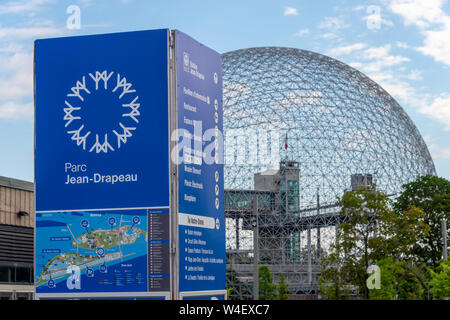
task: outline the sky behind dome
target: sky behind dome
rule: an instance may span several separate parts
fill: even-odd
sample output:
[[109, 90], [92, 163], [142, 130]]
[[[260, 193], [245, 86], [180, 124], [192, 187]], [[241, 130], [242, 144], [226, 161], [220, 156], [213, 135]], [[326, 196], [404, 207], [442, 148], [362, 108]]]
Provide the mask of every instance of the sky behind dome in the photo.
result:
[[[401, 0], [345, 1], [230, 0], [226, 1], [204, 0], [181, 1], [169, 0], [74, 0], [68, 1], [46, 0], [0, 0], [0, 147], [2, 151], [0, 159], [0, 175], [33, 181], [34, 177], [33, 156], [33, 44], [35, 39], [42, 38], [163, 28], [178, 29], [221, 53], [242, 48], [265, 46], [282, 46], [309, 50], [330, 56], [350, 65], [367, 75], [391, 94], [406, 111], [424, 138], [435, 163], [437, 175], [450, 179], [450, 3], [444, 0]], [[80, 11], [79, 26], [74, 19], [74, 7]]]

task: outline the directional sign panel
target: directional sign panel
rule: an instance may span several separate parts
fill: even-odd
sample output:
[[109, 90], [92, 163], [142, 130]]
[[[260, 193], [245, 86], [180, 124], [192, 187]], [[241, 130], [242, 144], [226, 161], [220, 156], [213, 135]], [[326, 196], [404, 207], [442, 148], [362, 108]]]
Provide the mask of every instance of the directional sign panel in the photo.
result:
[[36, 124], [36, 211], [150, 207], [169, 206], [168, 97], [168, 29], [100, 35], [37, 40], [35, 44]]
[[73, 295], [91, 293], [162, 292], [170, 290], [169, 215], [169, 151], [168, 30], [159, 30], [37, 40], [35, 44], [35, 138], [36, 232], [36, 294], [48, 295], [65, 293]]
[[179, 144], [178, 149], [181, 162], [178, 167], [178, 207], [179, 291], [183, 292], [224, 290], [226, 269], [225, 252], [225, 231], [223, 191], [223, 157], [222, 126], [223, 120], [221, 58], [220, 54], [208, 48], [178, 30], [175, 34], [175, 49], [177, 80], [177, 112]]

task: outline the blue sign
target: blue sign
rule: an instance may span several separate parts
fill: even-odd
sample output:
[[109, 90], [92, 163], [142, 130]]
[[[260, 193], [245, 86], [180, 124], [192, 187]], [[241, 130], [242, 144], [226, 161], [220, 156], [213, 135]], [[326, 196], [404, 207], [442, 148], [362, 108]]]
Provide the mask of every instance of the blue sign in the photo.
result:
[[35, 254], [37, 294], [51, 295], [102, 292], [164, 292], [170, 290], [169, 197], [169, 134], [168, 43], [169, 29], [37, 40], [35, 44], [35, 134], [36, 236]]
[[222, 126], [223, 122], [222, 93], [222, 63], [220, 54], [208, 48], [178, 30], [175, 34], [175, 50], [177, 77], [178, 151], [178, 202], [179, 232], [178, 236], [179, 246], [179, 292], [225, 290], [226, 263], [225, 258], [225, 232], [223, 184], [223, 155]]
[[35, 44], [36, 132], [36, 168], [36, 211], [80, 210], [91, 209], [169, 207], [168, 90], [168, 30], [158, 30], [37, 40]]
[[[35, 249], [36, 291], [38, 298], [85, 297], [119, 296], [128, 297], [137, 292], [140, 297], [168, 295], [171, 287], [191, 297], [195, 294], [216, 298], [224, 295], [226, 274], [224, 200], [223, 192], [222, 79], [220, 54], [204, 46], [181, 32], [175, 32], [175, 48], [176, 70], [169, 69], [169, 29], [37, 40], [35, 44], [35, 160], [36, 240]], [[172, 264], [170, 236], [171, 216], [175, 204], [177, 207], [178, 223], [178, 264]], [[170, 175], [169, 145], [174, 142], [168, 132], [176, 128], [179, 161], [176, 175]], [[171, 201], [171, 182], [178, 182], [178, 202]], [[171, 272], [178, 272], [178, 283], [172, 283]], [[169, 115], [175, 95], [177, 110]], [[176, 78], [176, 93], [172, 90]]]

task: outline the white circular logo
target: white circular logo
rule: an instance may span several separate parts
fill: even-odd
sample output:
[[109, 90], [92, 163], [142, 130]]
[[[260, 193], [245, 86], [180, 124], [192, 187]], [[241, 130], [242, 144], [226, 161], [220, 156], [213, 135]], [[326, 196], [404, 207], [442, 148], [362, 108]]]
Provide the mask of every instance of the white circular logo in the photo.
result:
[[[139, 124], [140, 108], [139, 98], [132, 84], [128, 82], [126, 78], [120, 74], [113, 71], [104, 70], [90, 73], [86, 76], [82, 76], [81, 81], [77, 80], [75, 84], [70, 90], [65, 101], [64, 114], [65, 127], [71, 139], [76, 145], [89, 152], [102, 153], [112, 152], [118, 149], [123, 145], [127, 143], [128, 138], [132, 137], [137, 124]], [[117, 110], [119, 114], [110, 128], [104, 128], [103, 119], [110, 118], [110, 114]], [[87, 125], [86, 112], [96, 111], [98, 115], [97, 123], [100, 129], [96, 128], [96, 124], [91, 122]], [[108, 101], [97, 102], [103, 97], [109, 97]], [[95, 95], [97, 100], [91, 101]]]

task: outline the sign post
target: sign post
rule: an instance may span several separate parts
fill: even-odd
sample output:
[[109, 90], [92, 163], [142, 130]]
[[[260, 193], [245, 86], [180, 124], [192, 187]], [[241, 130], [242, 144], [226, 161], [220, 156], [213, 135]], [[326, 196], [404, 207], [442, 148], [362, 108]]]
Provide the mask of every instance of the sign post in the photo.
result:
[[[35, 193], [36, 212], [35, 233], [35, 296], [39, 299], [130, 299], [158, 299], [183, 298], [178, 292], [203, 291], [222, 292], [225, 288], [225, 247], [223, 205], [222, 121], [222, 92], [220, 55], [198, 43], [182, 33], [163, 29], [156, 30], [38, 40], [35, 44]], [[194, 147], [181, 148], [176, 137], [180, 130], [193, 134]], [[186, 163], [170, 163], [179, 149], [189, 158]], [[196, 162], [208, 158], [201, 155], [209, 150], [216, 162]], [[205, 144], [215, 146], [213, 151], [205, 148]], [[173, 43], [181, 45], [175, 50]]]

